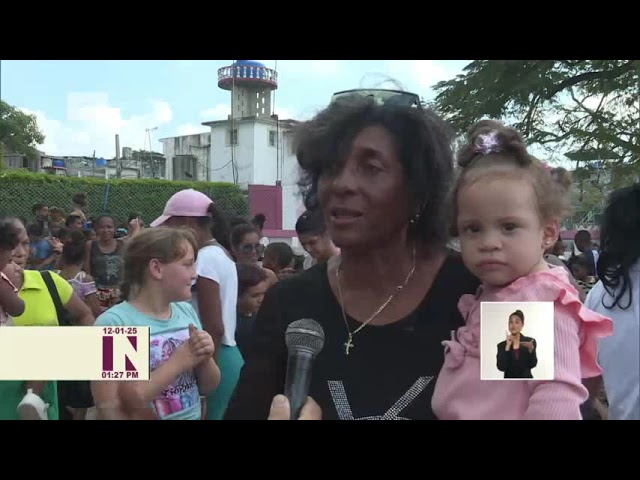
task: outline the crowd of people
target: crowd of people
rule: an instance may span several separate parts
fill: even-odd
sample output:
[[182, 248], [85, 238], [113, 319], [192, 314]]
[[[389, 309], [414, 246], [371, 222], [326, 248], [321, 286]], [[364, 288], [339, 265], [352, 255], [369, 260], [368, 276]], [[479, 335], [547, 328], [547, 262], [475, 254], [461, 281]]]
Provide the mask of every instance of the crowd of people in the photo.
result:
[[[171, 229], [147, 228], [139, 213], [132, 213], [128, 219], [128, 229], [116, 228], [119, 220], [107, 214], [93, 216], [86, 211], [87, 199], [84, 193], [73, 196], [71, 212], [66, 218], [62, 209], [41, 204], [33, 205], [33, 220], [8, 216], [2, 216], [3, 256], [0, 321], [2, 325], [108, 325], [130, 302], [131, 283], [126, 277], [137, 268], [133, 265], [141, 252], [155, 252], [147, 246], [137, 251], [141, 241], [159, 243], [158, 234], [185, 227], [194, 233], [194, 252], [199, 258], [189, 293], [168, 302], [189, 301], [195, 313], [177, 319], [188, 327], [189, 321], [210, 334], [216, 350], [216, 363], [225, 373], [223, 381], [215, 381], [216, 395], [209, 398], [203, 418], [220, 419], [233, 392], [243, 363], [239, 345], [248, 348], [254, 319], [267, 289], [280, 280], [303, 270], [304, 256], [295, 255], [290, 245], [282, 242], [271, 242], [262, 234], [266, 217], [259, 213], [254, 218], [232, 217], [217, 208], [208, 196], [193, 190], [184, 190], [173, 196], [166, 205], [163, 216], [152, 222], [151, 227], [165, 226]], [[0, 400], [5, 412], [0, 418], [25, 419], [82, 419], [96, 417], [95, 398], [88, 382], [0, 382]], [[312, 244], [312, 255], [324, 258], [327, 242], [322, 224], [309, 224], [304, 214], [298, 223]], [[175, 251], [164, 249], [150, 254], [173, 259]], [[140, 266], [136, 282], [142, 284], [144, 266]], [[165, 340], [179, 346], [185, 338]], [[62, 309], [56, 307], [56, 295], [60, 298]], [[97, 399], [105, 394], [99, 385]], [[131, 308], [122, 316], [134, 315]], [[54, 282], [50, 290], [48, 279]]]
[[[451, 148], [453, 135], [447, 124], [408, 93], [376, 95], [370, 91], [339, 97], [312, 119], [297, 126], [296, 140], [301, 189], [307, 210], [294, 226], [305, 256], [296, 255], [287, 242], [271, 242], [264, 236], [265, 216], [235, 217], [221, 210], [213, 199], [195, 190], [183, 190], [170, 197], [160, 216], [147, 227], [139, 214], [131, 213], [125, 232], [117, 228], [118, 220], [107, 214], [94, 217], [86, 209], [87, 195], [75, 194], [68, 217], [60, 208], [34, 205], [32, 221], [8, 216], [0, 217], [0, 326], [58, 325], [149, 326], [151, 331], [151, 377], [150, 381], [42, 382], [0, 382], [0, 419], [288, 419], [284, 386], [287, 364], [286, 327], [300, 318], [314, 318], [324, 329], [325, 343], [315, 362], [308, 400], [301, 419], [640, 419], [639, 329], [640, 184], [614, 193], [604, 213], [599, 246], [593, 244], [588, 231], [577, 232], [574, 246], [581, 252], [566, 258], [559, 227], [569, 212], [570, 174], [530, 155], [518, 131], [491, 119], [474, 124], [456, 158]], [[554, 380], [497, 382], [480, 380], [479, 330], [481, 302], [546, 301], [554, 303]], [[502, 363], [525, 348], [533, 356], [535, 344], [516, 333], [508, 337]]]

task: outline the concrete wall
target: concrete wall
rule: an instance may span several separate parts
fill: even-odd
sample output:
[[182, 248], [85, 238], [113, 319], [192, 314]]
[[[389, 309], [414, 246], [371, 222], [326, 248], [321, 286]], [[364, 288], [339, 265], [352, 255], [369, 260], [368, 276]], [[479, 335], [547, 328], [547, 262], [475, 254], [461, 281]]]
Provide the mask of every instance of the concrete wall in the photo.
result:
[[[254, 152], [255, 157], [253, 179], [252, 183], [266, 185], [275, 185], [277, 178], [277, 153], [283, 153], [278, 151], [277, 142], [276, 138], [273, 146], [269, 145], [270, 132], [274, 132], [277, 136], [277, 127], [274, 125], [256, 122], [254, 132]], [[280, 135], [282, 140], [282, 131]]]
[[277, 159], [280, 155], [282, 170], [279, 174], [282, 187], [282, 230], [294, 230], [298, 216], [303, 213], [304, 209], [298, 187], [299, 175], [299, 168], [296, 156], [292, 153], [292, 133], [288, 131], [281, 125], [279, 133], [279, 147], [269, 145], [269, 131], [278, 133], [276, 124], [270, 125], [256, 122], [254, 147], [255, 157], [253, 183], [260, 185], [275, 185], [278, 173], [278, 164]]
[[[270, 144], [270, 132], [279, 132], [276, 123], [270, 119], [243, 119], [234, 121], [234, 127], [238, 132], [238, 143], [234, 149], [234, 158], [237, 168], [239, 186], [245, 190], [250, 185], [275, 185], [279, 174], [282, 184], [282, 230], [294, 230], [297, 219], [304, 209], [297, 184], [299, 179], [299, 169], [296, 158], [292, 150], [292, 135], [281, 122], [279, 147]], [[168, 162], [167, 169], [169, 179], [173, 179], [173, 157], [177, 155], [195, 155], [201, 167], [198, 171], [198, 180], [206, 180], [206, 165], [210, 168], [209, 181], [234, 182], [230, 138], [230, 121], [208, 123], [211, 129], [211, 133], [162, 139], [163, 153]], [[195, 146], [209, 144], [208, 159], [203, 158], [206, 150]], [[282, 172], [278, 172], [278, 154], [281, 158]]]
[[196, 177], [192, 180], [207, 181], [212, 174], [209, 170], [211, 143], [211, 133], [205, 132], [206, 133], [159, 139], [163, 146], [163, 154], [166, 160], [166, 179], [170, 180], [174, 180], [174, 157], [182, 155], [193, 155], [196, 159]]
[[[232, 147], [230, 143], [230, 122], [211, 125], [211, 149], [210, 153], [211, 181], [234, 182], [232, 162]], [[234, 127], [238, 132], [238, 143], [235, 147], [233, 153], [238, 175], [238, 182], [241, 188], [246, 188], [253, 180], [254, 134], [253, 121], [236, 121]]]
[[5, 167], [9, 169], [20, 169], [25, 168], [31, 171], [36, 172], [42, 172], [41, 160], [43, 155], [42, 151], [38, 153], [38, 157], [33, 160], [29, 160], [25, 155], [5, 152], [4, 159]]
[[271, 113], [271, 91], [258, 90], [251, 88], [236, 86], [235, 91], [235, 97], [233, 106], [234, 118], [239, 119], [246, 117], [269, 117]]
[[292, 150], [292, 143], [293, 137], [291, 132], [286, 132], [284, 138], [284, 146], [283, 169], [282, 181], [283, 193], [283, 229], [288, 230], [294, 230], [297, 219], [305, 210], [299, 188], [298, 183], [300, 176], [300, 171], [296, 156]]

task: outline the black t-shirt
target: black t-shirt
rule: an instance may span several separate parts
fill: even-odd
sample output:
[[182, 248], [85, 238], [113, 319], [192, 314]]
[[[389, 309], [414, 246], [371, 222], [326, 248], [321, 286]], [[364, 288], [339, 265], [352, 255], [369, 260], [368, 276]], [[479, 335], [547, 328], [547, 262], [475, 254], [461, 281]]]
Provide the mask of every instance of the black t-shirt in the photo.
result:
[[[268, 291], [256, 320], [252, 347], [245, 357], [245, 362], [236, 391], [226, 413], [226, 419], [266, 419], [272, 398], [284, 390], [287, 356], [284, 333], [291, 322], [304, 318], [313, 318], [324, 328], [325, 344], [314, 363], [310, 394], [323, 410], [323, 419], [435, 419], [430, 404], [435, 382], [444, 360], [444, 348], [441, 342], [451, 338], [451, 332], [464, 324], [457, 308], [459, 297], [466, 293], [475, 293], [479, 283], [464, 266], [458, 253], [450, 252], [431, 288], [415, 311], [396, 323], [383, 326], [367, 326], [354, 336], [354, 346], [347, 357], [344, 345], [348, 336], [340, 306], [329, 285], [326, 263], [313, 267], [296, 277], [279, 282]], [[361, 324], [348, 317], [351, 332]]]
[[253, 331], [255, 315], [250, 316], [237, 312], [237, 321], [235, 335], [236, 345], [244, 357], [247, 353], [253, 337]]

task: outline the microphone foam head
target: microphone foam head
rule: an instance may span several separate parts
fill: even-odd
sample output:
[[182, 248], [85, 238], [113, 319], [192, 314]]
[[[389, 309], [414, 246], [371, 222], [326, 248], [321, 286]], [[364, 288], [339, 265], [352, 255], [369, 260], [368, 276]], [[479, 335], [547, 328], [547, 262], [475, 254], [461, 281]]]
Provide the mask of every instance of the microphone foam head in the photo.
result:
[[319, 323], [311, 319], [302, 319], [293, 322], [288, 326], [285, 335], [285, 339], [288, 350], [302, 348], [311, 351], [315, 356], [323, 349], [325, 337], [323, 329]]

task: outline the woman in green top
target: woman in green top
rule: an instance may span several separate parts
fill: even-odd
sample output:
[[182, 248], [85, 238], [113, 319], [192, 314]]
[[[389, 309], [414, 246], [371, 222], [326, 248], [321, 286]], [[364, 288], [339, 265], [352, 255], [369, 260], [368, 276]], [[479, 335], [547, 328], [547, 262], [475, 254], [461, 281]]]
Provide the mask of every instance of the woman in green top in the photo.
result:
[[[40, 271], [23, 270], [29, 257], [29, 239], [24, 225], [18, 220], [14, 219], [18, 234], [18, 246], [13, 250], [12, 261], [2, 271], [19, 290], [18, 294], [25, 303], [25, 310], [22, 315], [11, 318], [11, 324], [17, 326], [55, 326], [60, 324], [53, 301]], [[56, 381], [0, 381], [0, 420], [34, 419], [55, 420], [59, 418]], [[55, 273], [49, 272], [62, 303], [76, 325], [93, 325], [94, 318], [88, 306], [74, 293], [70, 284]]]

